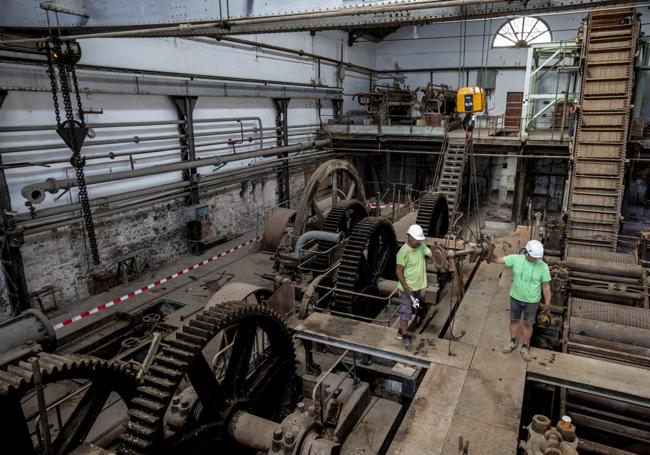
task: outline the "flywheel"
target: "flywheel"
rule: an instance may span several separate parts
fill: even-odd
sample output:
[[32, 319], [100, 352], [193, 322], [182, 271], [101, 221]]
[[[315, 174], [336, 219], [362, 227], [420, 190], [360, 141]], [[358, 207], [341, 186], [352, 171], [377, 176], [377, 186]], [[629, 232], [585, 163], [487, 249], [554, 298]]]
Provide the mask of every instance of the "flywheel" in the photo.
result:
[[[119, 452], [123, 454], [164, 453], [182, 454], [187, 453], [244, 453], [235, 447], [227, 432], [228, 421], [237, 411], [244, 410], [257, 416], [273, 420], [292, 409], [297, 393], [295, 370], [295, 356], [291, 334], [279, 316], [272, 309], [259, 305], [232, 301], [212, 306], [195, 315], [163, 344], [162, 351], [155, 358], [133, 402], [133, 408], [129, 413], [129, 420]], [[225, 360], [215, 373], [204, 353], [213, 341], [220, 339], [223, 332], [230, 333], [232, 340], [224, 354]], [[181, 412], [184, 418], [169, 418]]]

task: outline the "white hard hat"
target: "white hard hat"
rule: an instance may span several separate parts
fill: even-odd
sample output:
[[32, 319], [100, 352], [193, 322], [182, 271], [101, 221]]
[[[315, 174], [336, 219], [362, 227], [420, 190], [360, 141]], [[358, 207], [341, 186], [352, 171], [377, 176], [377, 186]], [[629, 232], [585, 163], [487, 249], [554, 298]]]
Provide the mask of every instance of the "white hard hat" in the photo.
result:
[[409, 227], [407, 231], [407, 234], [414, 238], [416, 240], [421, 241], [425, 239], [425, 234], [424, 236], [423, 230], [419, 225], [415, 224]]
[[541, 242], [537, 240], [531, 240], [527, 242], [525, 248], [526, 252], [533, 258], [542, 258], [544, 254], [544, 250], [543, 246]]

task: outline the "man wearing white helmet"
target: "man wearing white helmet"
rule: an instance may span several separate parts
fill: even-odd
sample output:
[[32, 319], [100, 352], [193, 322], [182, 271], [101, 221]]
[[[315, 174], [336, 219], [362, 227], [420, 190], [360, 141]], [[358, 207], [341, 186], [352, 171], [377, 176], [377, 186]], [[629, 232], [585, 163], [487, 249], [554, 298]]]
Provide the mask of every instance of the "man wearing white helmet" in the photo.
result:
[[400, 325], [395, 338], [403, 340], [405, 346], [410, 348], [410, 337], [408, 334], [408, 324], [412, 317], [413, 307], [413, 302], [412, 297], [419, 301], [421, 291], [427, 287], [427, 279], [425, 257], [431, 257], [431, 251], [422, 241], [426, 238], [420, 225], [414, 224], [409, 227], [407, 231], [407, 241], [400, 249], [397, 254], [397, 261], [396, 274], [399, 280], [398, 287], [400, 291]]
[[510, 292], [510, 341], [503, 349], [503, 353], [511, 353], [517, 346], [517, 333], [521, 324], [521, 320], [523, 315], [523, 338], [520, 353], [526, 361], [530, 360], [529, 347], [538, 308], [543, 296], [546, 308], [551, 304], [551, 291], [550, 284], [551, 278], [548, 265], [542, 259], [544, 252], [542, 243], [537, 240], [530, 240], [526, 245], [524, 254], [509, 255], [502, 257], [495, 255], [491, 258], [492, 262], [501, 263], [513, 269], [513, 280]]

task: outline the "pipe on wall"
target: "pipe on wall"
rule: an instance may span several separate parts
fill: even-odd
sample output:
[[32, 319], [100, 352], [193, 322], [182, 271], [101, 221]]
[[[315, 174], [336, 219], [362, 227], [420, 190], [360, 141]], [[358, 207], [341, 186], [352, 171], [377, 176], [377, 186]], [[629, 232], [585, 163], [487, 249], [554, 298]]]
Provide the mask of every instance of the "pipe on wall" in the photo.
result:
[[[284, 153], [290, 153], [302, 151], [313, 148], [322, 147], [330, 144], [330, 139], [325, 139], [307, 143], [300, 143], [286, 146], [220, 156], [204, 159], [199, 159], [142, 168], [134, 170], [86, 177], [86, 184], [91, 185], [101, 183], [105, 183], [184, 170], [192, 168], [216, 165], [221, 165], [231, 162], [260, 157], [275, 156]], [[33, 203], [39, 203], [43, 201], [45, 192], [54, 193], [77, 186], [77, 179], [48, 179], [43, 182], [27, 185], [21, 189], [21, 194], [29, 201]]]
[[[201, 181], [198, 186], [199, 191], [205, 192], [255, 178], [274, 173], [279, 168], [283, 167], [282, 161], [293, 161], [287, 168], [292, 168], [309, 164], [319, 157], [331, 157], [332, 151], [328, 149], [304, 155], [294, 155], [258, 164], [209, 177]], [[94, 212], [93, 217], [98, 219], [123, 212], [149, 206], [158, 203], [182, 197], [190, 190], [184, 181], [172, 184], [128, 193], [109, 197], [112, 202], [121, 202], [136, 199], [133, 203], [119, 206], [111, 209]], [[58, 216], [78, 210], [80, 204], [72, 204], [48, 209], [48, 216], [30, 220], [29, 214], [21, 214], [16, 220], [15, 227], [22, 230], [25, 235], [35, 234], [66, 226], [83, 221], [83, 217], [77, 216], [62, 218]], [[176, 184], [181, 184], [183, 188]]]

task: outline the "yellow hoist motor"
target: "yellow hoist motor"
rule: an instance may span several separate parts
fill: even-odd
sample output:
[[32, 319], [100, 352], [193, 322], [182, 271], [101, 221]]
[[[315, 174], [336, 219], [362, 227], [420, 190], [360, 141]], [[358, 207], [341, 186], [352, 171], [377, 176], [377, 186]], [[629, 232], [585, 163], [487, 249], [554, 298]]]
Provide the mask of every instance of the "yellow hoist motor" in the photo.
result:
[[457, 101], [456, 105], [458, 113], [472, 113], [484, 111], [486, 104], [486, 97], [484, 89], [479, 87], [462, 87], [457, 92]]

